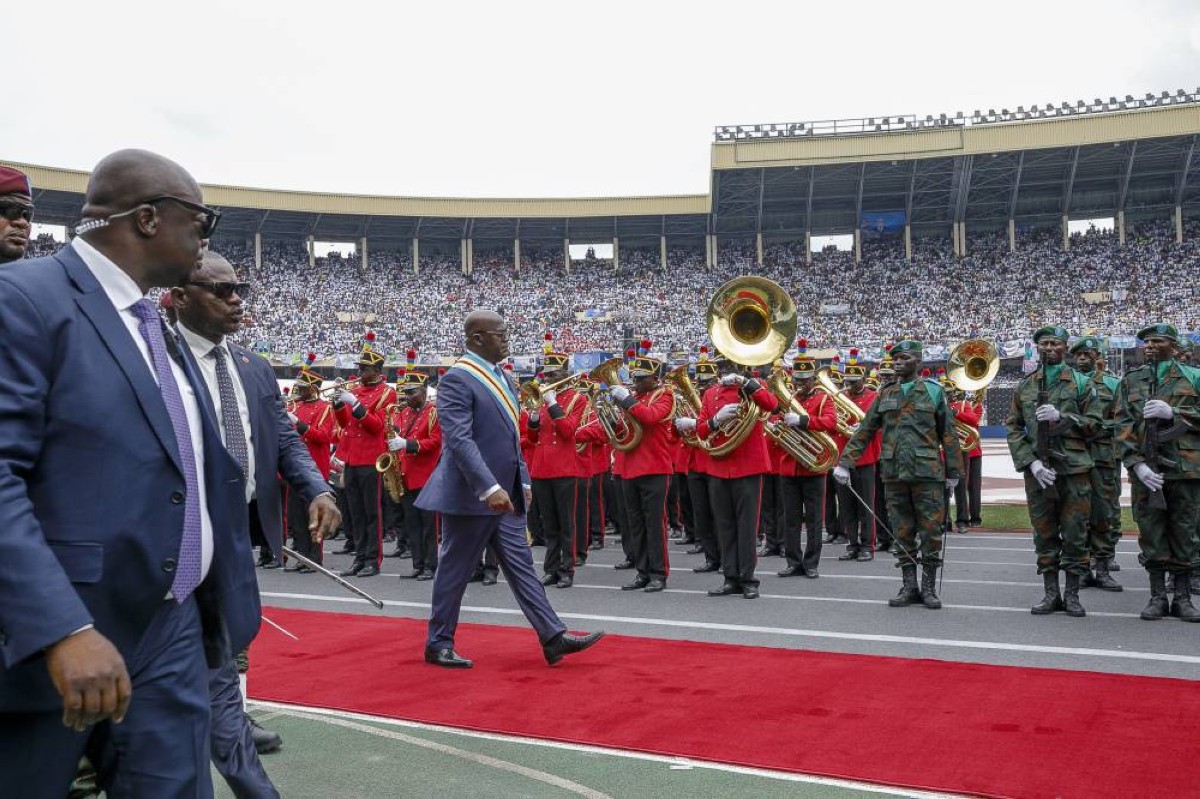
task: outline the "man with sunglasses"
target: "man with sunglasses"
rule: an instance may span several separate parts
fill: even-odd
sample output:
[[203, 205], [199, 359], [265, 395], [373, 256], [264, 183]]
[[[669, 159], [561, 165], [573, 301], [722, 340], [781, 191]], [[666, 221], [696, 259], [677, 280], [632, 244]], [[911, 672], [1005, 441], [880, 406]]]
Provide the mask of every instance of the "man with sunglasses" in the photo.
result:
[[241, 476], [201, 400], [203, 381], [181, 354], [146, 294], [152, 287], [173, 287], [189, 280], [219, 214], [203, 206], [200, 186], [181, 166], [151, 152], [125, 149], [103, 159], [89, 178], [77, 239], [53, 255], [0, 268], [0, 384], [21, 389], [0, 392], [0, 716], [0, 772], [5, 790], [32, 797], [65, 796], [83, 753], [99, 768], [99, 783], [108, 795], [212, 795], [209, 742], [208, 662], [216, 665], [248, 646], [260, 624], [260, 604], [247, 540], [246, 515], [232, 512], [244, 500]]
[[30, 180], [24, 173], [10, 167], [0, 166], [0, 265], [24, 258], [29, 243], [34, 209]]

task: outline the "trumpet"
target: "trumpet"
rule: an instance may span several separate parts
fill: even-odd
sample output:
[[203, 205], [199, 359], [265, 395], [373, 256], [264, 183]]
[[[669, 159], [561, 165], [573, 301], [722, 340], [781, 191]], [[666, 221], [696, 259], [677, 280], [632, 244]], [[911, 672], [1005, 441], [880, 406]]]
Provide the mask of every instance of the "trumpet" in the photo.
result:
[[560, 379], [544, 386], [539, 383], [537, 379], [533, 379], [526, 381], [519, 386], [518, 398], [522, 407], [531, 413], [538, 410], [544, 402], [544, 394], [548, 391], [555, 391], [561, 386], [568, 384], [586, 375], [584, 371]]
[[362, 382], [360, 378], [356, 378], [352, 380], [340, 382], [336, 382], [331, 386], [323, 388], [317, 391], [318, 396], [323, 397], [327, 394], [343, 390], [347, 390], [358, 385]]
[[[765, 431], [782, 449], [812, 472], [824, 472], [836, 465], [839, 455], [837, 444], [828, 433], [796, 429], [781, 422], [764, 424]], [[777, 365], [768, 377], [767, 385], [779, 401], [782, 413], [793, 412], [805, 419], [808, 415], [802, 404], [796, 400], [784, 370]]]

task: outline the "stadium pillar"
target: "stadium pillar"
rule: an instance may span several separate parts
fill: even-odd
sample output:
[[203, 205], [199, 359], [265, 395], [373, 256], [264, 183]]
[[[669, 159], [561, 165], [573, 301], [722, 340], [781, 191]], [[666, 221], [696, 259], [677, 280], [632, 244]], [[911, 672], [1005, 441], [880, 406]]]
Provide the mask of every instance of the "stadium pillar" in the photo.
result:
[[564, 238], [563, 245], [564, 265], [566, 274], [570, 275], [571, 267], [571, 261], [569, 249], [569, 238]]
[[956, 258], [960, 255], [958, 235], [958, 226], [957, 222], [953, 222], [951, 231], [952, 237], [952, 250], [953, 254]]
[[718, 241], [716, 233], [711, 234], [711, 242], [712, 266], [716, 267], [719, 261], [718, 248]]
[[257, 232], [254, 235], [254, 249], [255, 267], [256, 273], [261, 274], [262, 262], [262, 242], [261, 233]]
[[467, 240], [464, 238], [460, 240], [460, 273], [464, 276], [468, 274], [467, 259]]
[[706, 267], [713, 267], [712, 240], [710, 235], [706, 233], [705, 238], [705, 249]]
[[359, 249], [360, 247], [361, 267], [364, 271], [368, 269], [369, 264], [368, 247], [368, 242], [365, 236], [360, 240]]
[[661, 267], [664, 272], [668, 269], [667, 255], [667, 241], [665, 236], [660, 236], [660, 257]]
[[311, 234], [306, 240], [307, 246], [309, 265], [310, 269], [315, 267], [315, 255], [314, 238]]
[[805, 260], [806, 265], [811, 265], [812, 261], [812, 251], [811, 232], [806, 230], [804, 238]]
[[904, 227], [904, 239], [905, 257], [906, 261], [911, 260], [912, 254], [911, 227], [907, 222]]
[[1117, 212], [1117, 216], [1116, 219], [1117, 223], [1118, 243], [1120, 247], [1125, 247], [1126, 241], [1125, 214], [1123, 210]]
[[467, 271], [468, 275], [473, 274], [473, 238], [469, 238], [466, 240], [467, 254]]
[[619, 273], [619, 240], [617, 236], [614, 236], [612, 242], [614, 273]]
[[855, 263], [861, 263], [862, 259], [862, 242], [861, 229], [856, 228], [853, 235], [854, 247], [854, 253]]
[[1174, 218], [1175, 224], [1175, 238], [1176, 244], [1181, 244], [1183, 241], [1183, 233], [1182, 210], [1180, 205], [1176, 205], [1175, 208]]
[[763, 267], [763, 237], [760, 231], [756, 236], [756, 248], [757, 264], [760, 269]]
[[419, 275], [419, 239], [414, 237], [412, 240], [412, 259], [414, 275]]
[[1070, 247], [1069, 232], [1069, 218], [1065, 213], [1062, 217], [1062, 231], [1063, 251], [1069, 251]]
[[517, 237], [514, 241], [514, 269], [516, 274], [520, 273], [521, 256], [520, 249], [520, 239]]
[[1008, 240], [1010, 252], [1015, 252], [1016, 246], [1015, 220], [1010, 218], [1008, 221]]
[[965, 221], [963, 221], [958, 223], [959, 227], [959, 239], [960, 257], [966, 257], [968, 253], [966, 230]]

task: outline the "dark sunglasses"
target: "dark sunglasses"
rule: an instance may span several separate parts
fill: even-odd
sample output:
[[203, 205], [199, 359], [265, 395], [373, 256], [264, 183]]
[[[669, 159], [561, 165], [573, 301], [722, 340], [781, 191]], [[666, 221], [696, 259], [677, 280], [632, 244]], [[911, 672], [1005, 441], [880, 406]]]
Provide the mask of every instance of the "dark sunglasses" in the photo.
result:
[[160, 195], [141, 201], [139, 205], [145, 204], [154, 205], [160, 202], [171, 201], [195, 212], [204, 214], [204, 219], [201, 231], [201, 237], [206, 239], [211, 237], [216, 229], [222, 214], [221, 211], [171, 195]]
[[250, 283], [245, 282], [189, 281], [186, 285], [201, 287], [221, 300], [229, 300], [235, 291], [242, 298], [247, 297], [251, 289]]
[[34, 207], [31, 205], [0, 203], [0, 216], [10, 222], [15, 222], [19, 219], [24, 219], [28, 222], [32, 222], [34, 215]]

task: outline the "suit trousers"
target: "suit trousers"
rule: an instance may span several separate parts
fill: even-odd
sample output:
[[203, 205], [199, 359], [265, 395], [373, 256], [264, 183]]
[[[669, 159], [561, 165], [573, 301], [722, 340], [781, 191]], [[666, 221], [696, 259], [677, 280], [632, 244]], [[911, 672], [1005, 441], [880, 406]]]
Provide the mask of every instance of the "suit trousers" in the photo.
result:
[[135, 652], [125, 661], [133, 687], [132, 701], [124, 721], [118, 725], [105, 721], [79, 733], [62, 725], [62, 708], [48, 712], [0, 713], [0, 792], [26, 799], [63, 799], [74, 779], [80, 758], [85, 753], [97, 770], [101, 787], [109, 797], [182, 797], [213, 796], [210, 765], [210, 705], [207, 668], [196, 601], [191, 596], [181, 604], [165, 600], [152, 619]]
[[982, 456], [978, 457], [966, 457], [964, 472], [965, 478], [960, 480], [955, 489], [956, 521], [967, 525], [980, 522], [981, 516]]
[[398, 546], [407, 538], [405, 519], [405, 510], [406, 506], [403, 496], [399, 502], [392, 499], [389, 493], [381, 485], [380, 500], [382, 519], [382, 527], [385, 532], [395, 533]]
[[238, 799], [278, 799], [279, 794], [262, 764], [256, 750], [249, 721], [244, 709], [237, 666], [232, 658], [221, 667], [209, 670], [209, 688], [211, 707], [210, 737], [212, 764]]
[[703, 552], [706, 562], [719, 565], [721, 561], [720, 548], [715, 529], [709, 489], [710, 480], [717, 479], [705, 474], [692, 471], [687, 476], [689, 497], [691, 501], [695, 530], [696, 542]]
[[533, 494], [527, 510], [527, 527], [533, 546], [545, 546], [546, 544], [541, 522], [540, 512], [538, 507], [536, 494]]
[[408, 489], [402, 498], [404, 526], [412, 555], [412, 569], [435, 572], [438, 564], [437, 547], [437, 535], [438, 517], [436, 513], [419, 509], [415, 505], [422, 489]]
[[380, 522], [380, 478], [373, 466], [345, 466], [346, 484], [345, 489], [353, 527], [353, 539], [355, 543], [355, 562], [378, 566], [381, 561], [381, 548], [382, 530]]
[[668, 527], [673, 530], [677, 530], [682, 529], [682, 522], [680, 508], [680, 485], [682, 481], [675, 473], [668, 475], [667, 514]]
[[691, 500], [688, 473], [675, 473], [672, 477], [673, 481], [679, 484], [680, 519], [687, 539], [694, 541], [696, 537], [694, 511]]
[[573, 477], [559, 478], [542, 478], [531, 481], [537, 509], [541, 519], [541, 526], [546, 548], [543, 568], [546, 575], [571, 575], [574, 571], [575, 543], [575, 509], [577, 489], [577, 480]]
[[[873, 507], [874, 499], [876, 464], [857, 466], [851, 471], [851, 481], [849, 486], [837, 485], [843, 530], [843, 534], [847, 537], [849, 546], [856, 549], [872, 550], [875, 543], [875, 521], [866, 508]], [[851, 489], [866, 503], [866, 507], [851, 493]]]
[[292, 538], [292, 548], [298, 553], [318, 563], [323, 563], [323, 545], [312, 541], [311, 535], [308, 527], [308, 509], [299, 493], [289, 488], [287, 492], [286, 512], [287, 518], [287, 530]]
[[577, 478], [577, 492], [575, 506], [574, 543], [575, 559], [584, 562], [587, 558], [588, 550], [593, 478], [589, 477]]
[[721, 553], [722, 570], [727, 582], [742, 586], [757, 586], [759, 582], [755, 572], [757, 562], [756, 541], [762, 504], [764, 475], [753, 475], [729, 479], [712, 477], [709, 482], [711, 504]]
[[[603, 505], [606, 517], [605, 521], [613, 524], [614, 530], [619, 537], [621, 530], [620, 525], [622, 521], [617, 507], [620, 500], [619, 493], [617, 489], [617, 478], [610, 472], [605, 472], [602, 486], [603, 496]], [[601, 531], [601, 541], [605, 532], [603, 525]]]
[[[806, 570], [818, 569], [823, 546], [821, 534], [826, 491], [827, 474], [812, 476], [790, 476], [783, 478], [783, 489], [787, 506], [786, 517], [788, 521], [784, 551], [788, 565]], [[804, 529], [805, 543], [801, 544], [801, 525]]]
[[774, 550], [782, 549], [784, 534], [784, 530], [780, 529], [778, 523], [779, 519], [775, 511], [776, 495], [778, 486], [774, 475], [767, 474], [763, 476], [762, 507], [763, 511], [760, 515], [759, 526], [759, 536], [765, 547]]
[[841, 509], [837, 500], [836, 481], [831, 480], [827, 480], [825, 488], [824, 509], [824, 523], [831, 534], [841, 535], [842, 533], [840, 524], [839, 515]]
[[614, 477], [614, 493], [616, 500], [617, 513], [615, 518], [625, 560], [636, 564], [636, 554], [634, 550], [633, 539], [631, 532], [625, 485], [625, 479], [620, 477]]
[[605, 493], [604, 488], [605, 474], [598, 474], [589, 478], [588, 485], [588, 517], [589, 543], [604, 542], [604, 530], [606, 522]]
[[543, 644], [567, 629], [552, 608], [534, 570], [532, 552], [526, 541], [526, 521], [523, 514], [510, 513], [501, 515], [471, 516], [441, 514], [442, 536], [439, 551], [439, 566], [433, 582], [432, 609], [428, 628], [427, 649], [452, 648], [464, 593], [469, 580], [488, 547], [493, 549], [502, 571], [522, 611], [537, 633], [539, 641]]
[[622, 480], [629, 534], [635, 567], [640, 576], [667, 578], [669, 574], [669, 562], [666, 550], [667, 538], [667, 498], [669, 474], [652, 474]]

